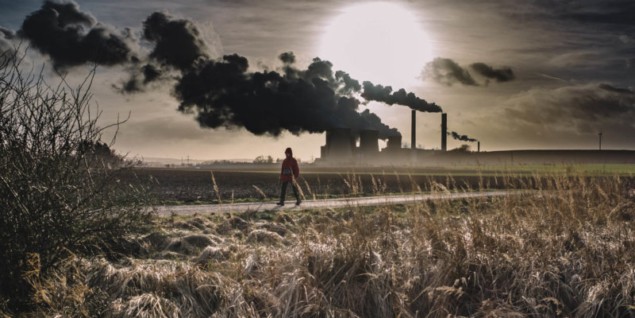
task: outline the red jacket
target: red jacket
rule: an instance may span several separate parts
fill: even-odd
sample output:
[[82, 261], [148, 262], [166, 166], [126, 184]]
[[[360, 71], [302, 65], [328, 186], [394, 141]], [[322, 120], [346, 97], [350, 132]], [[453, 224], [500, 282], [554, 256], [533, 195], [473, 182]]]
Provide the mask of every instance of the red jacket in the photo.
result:
[[296, 180], [299, 176], [299, 167], [296, 159], [292, 157], [288, 157], [290, 158], [285, 158], [282, 163], [280, 179], [282, 181], [292, 181], [294, 177]]

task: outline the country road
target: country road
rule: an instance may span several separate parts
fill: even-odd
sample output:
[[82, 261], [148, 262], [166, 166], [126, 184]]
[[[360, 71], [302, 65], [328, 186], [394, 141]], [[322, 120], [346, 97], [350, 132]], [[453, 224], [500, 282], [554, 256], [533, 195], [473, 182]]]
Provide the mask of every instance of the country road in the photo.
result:
[[156, 206], [155, 209], [159, 216], [204, 214], [215, 213], [245, 212], [249, 211], [253, 212], [275, 210], [281, 209], [286, 210], [294, 209], [299, 210], [319, 208], [337, 208], [351, 206], [375, 206], [401, 204], [412, 203], [420, 201], [433, 200], [452, 200], [468, 198], [472, 198], [495, 197], [520, 194], [525, 192], [511, 191], [502, 191], [477, 192], [438, 193], [424, 194], [389, 195], [368, 197], [358, 197], [333, 199], [311, 200], [303, 201], [300, 207], [295, 207], [294, 200], [286, 201], [287, 205], [283, 207], [277, 207], [274, 201], [225, 204], [197, 205], [188, 205]]

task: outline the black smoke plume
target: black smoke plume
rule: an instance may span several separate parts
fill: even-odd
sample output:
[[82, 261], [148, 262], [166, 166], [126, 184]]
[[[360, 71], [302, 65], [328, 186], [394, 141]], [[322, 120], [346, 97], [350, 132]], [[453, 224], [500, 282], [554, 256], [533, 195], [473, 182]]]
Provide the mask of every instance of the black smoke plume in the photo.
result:
[[447, 135], [450, 136], [456, 140], [470, 142], [478, 142], [478, 140], [476, 139], [471, 138], [466, 135], [462, 135], [456, 132], [452, 131], [450, 132], [448, 132]]
[[441, 58], [437, 57], [426, 65], [423, 73], [424, 77], [430, 78], [439, 83], [448, 86], [458, 83], [468, 86], [478, 86], [478, 83], [473, 78], [469, 72], [453, 60], [446, 58]]
[[382, 123], [380, 118], [376, 114], [372, 113], [367, 109], [366, 109], [360, 113], [360, 123], [356, 126], [362, 129], [369, 129], [378, 130], [380, 133], [378, 138], [384, 139], [395, 136], [401, 136], [401, 134], [396, 128], [392, 128]]
[[512, 69], [508, 67], [504, 67], [497, 69], [487, 64], [480, 62], [474, 63], [469, 66], [475, 73], [485, 79], [485, 83], [480, 83], [475, 79], [467, 68], [463, 67], [453, 60], [446, 58], [435, 58], [433, 61], [428, 63], [425, 67], [422, 75], [433, 80], [438, 83], [448, 86], [455, 84], [461, 84], [467, 86], [488, 86], [490, 79], [500, 83], [514, 80], [515, 76]]
[[351, 128], [354, 132], [366, 128], [380, 131], [380, 139], [399, 134], [397, 131], [383, 124], [379, 118], [367, 110], [361, 113], [356, 112], [361, 102], [349, 93], [359, 91], [359, 83], [343, 72], [333, 72], [331, 63], [316, 58], [304, 71], [293, 67], [292, 63], [294, 59], [292, 53], [285, 53], [279, 57], [284, 64], [284, 74], [273, 71], [248, 72], [249, 64], [246, 58], [236, 55], [226, 55], [220, 60], [208, 60], [185, 72], [175, 88], [175, 93], [180, 102], [179, 111], [186, 113], [194, 113], [199, 124], [203, 127], [215, 128], [220, 127], [242, 127], [257, 135], [265, 135], [278, 136], [285, 130], [297, 135], [304, 132], [319, 133], [334, 128]]
[[375, 85], [368, 81], [364, 81], [363, 84], [363, 91], [361, 95], [363, 97], [367, 100], [378, 101], [391, 105], [396, 104], [410, 107], [411, 109], [424, 112], [441, 112], [442, 110], [439, 106], [434, 103], [430, 103], [418, 97], [412, 93], [407, 92], [403, 89], [393, 92], [390, 86]]
[[[193, 113], [200, 126], [211, 128], [223, 127], [232, 128], [243, 128], [257, 135], [279, 136], [285, 130], [297, 135], [304, 132], [317, 133], [333, 128], [351, 128], [353, 133], [363, 129], [378, 130], [380, 138], [400, 135], [398, 131], [382, 123], [379, 117], [367, 110], [358, 112], [361, 101], [357, 98], [363, 86], [343, 71], [334, 71], [331, 63], [317, 58], [305, 69], [295, 68], [295, 55], [291, 52], [282, 53], [279, 58], [282, 63], [281, 71], [249, 71], [249, 61], [244, 57], [234, 54], [215, 60], [209, 56], [207, 47], [194, 23], [184, 19], [177, 19], [161, 12], [152, 13], [143, 23], [143, 38], [150, 46], [148, 56], [134, 56], [124, 37], [118, 35], [99, 24], [94, 17], [79, 10], [79, 6], [75, 2], [60, 3], [46, 0], [41, 9], [32, 13], [25, 19], [20, 34], [42, 52], [50, 56], [56, 68], [91, 63], [110, 65], [121, 63], [127, 66], [130, 72], [130, 79], [117, 89], [123, 92], [141, 92], [151, 83], [161, 79], [176, 80], [173, 93], [180, 103], [178, 110], [184, 113]], [[392, 104], [400, 104], [424, 111], [440, 111], [439, 107], [402, 90], [392, 93], [388, 86], [388, 94], [374, 99]]]
[[161, 63], [178, 68], [180, 70], [185, 70], [191, 67], [199, 59], [208, 59], [207, 47], [205, 43], [201, 38], [200, 33], [196, 27], [191, 21], [182, 19], [176, 19], [162, 12], [155, 12], [148, 17], [143, 23], [144, 29], [143, 34], [145, 39], [155, 44], [154, 48], [149, 56]]
[[501, 69], [496, 69], [491, 66], [484, 63], [477, 62], [479, 63], [474, 63], [470, 65], [472, 69], [482, 76], [488, 79], [492, 79], [498, 82], [507, 82], [516, 78], [511, 68], [507, 67], [499, 68]]
[[197, 61], [205, 61], [209, 59], [208, 47], [202, 38], [200, 32], [194, 23], [188, 20], [175, 18], [163, 12], [153, 12], [143, 23], [143, 38], [154, 46], [142, 67], [136, 66], [131, 69], [131, 78], [120, 88], [123, 93], [130, 93], [142, 91], [150, 83], [167, 77], [171, 70], [186, 71], [192, 68]]
[[62, 3], [46, 0], [40, 9], [26, 17], [18, 34], [22, 37], [28, 39], [34, 47], [44, 54], [49, 55], [53, 62], [54, 67], [61, 68], [89, 63], [94, 63], [104, 65], [114, 65], [130, 61], [133, 57], [133, 53], [127, 41], [128, 35], [119, 33], [106, 26], [99, 24], [94, 17], [81, 11], [76, 3], [72, 2]]

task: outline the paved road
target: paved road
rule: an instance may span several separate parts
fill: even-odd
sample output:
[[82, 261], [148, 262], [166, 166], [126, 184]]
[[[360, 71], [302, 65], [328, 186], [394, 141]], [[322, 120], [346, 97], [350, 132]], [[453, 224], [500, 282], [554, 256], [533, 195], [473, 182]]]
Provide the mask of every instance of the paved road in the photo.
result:
[[159, 206], [155, 207], [158, 214], [162, 216], [168, 216], [172, 214], [185, 215], [215, 213], [243, 212], [252, 211], [264, 211], [280, 209], [301, 209], [324, 208], [335, 208], [351, 206], [375, 206], [401, 204], [429, 200], [453, 200], [467, 198], [488, 197], [492, 197], [512, 195], [517, 195], [521, 192], [499, 191], [490, 191], [486, 192], [450, 193], [415, 194], [363, 197], [333, 199], [313, 200], [309, 200], [303, 201], [301, 207], [294, 207], [294, 200], [287, 201], [287, 205], [282, 208], [276, 206], [275, 201], [242, 203], [203, 205], [193, 205]]

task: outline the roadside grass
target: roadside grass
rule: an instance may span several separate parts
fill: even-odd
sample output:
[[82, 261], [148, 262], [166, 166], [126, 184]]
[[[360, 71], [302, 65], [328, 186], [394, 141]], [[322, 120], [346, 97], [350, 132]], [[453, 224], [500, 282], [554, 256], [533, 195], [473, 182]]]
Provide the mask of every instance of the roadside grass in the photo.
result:
[[[38, 306], [35, 316], [186, 317], [443, 317], [451, 316], [506, 317], [544, 316], [549, 317], [632, 317], [635, 312], [635, 180], [630, 177], [569, 176], [553, 174], [524, 177], [502, 175], [496, 182], [510, 182], [509, 188], [531, 187], [536, 190], [531, 195], [418, 202], [391, 206], [285, 211], [250, 212], [216, 215], [173, 216], [152, 219], [155, 231], [137, 239], [131, 238], [127, 250], [105, 257], [86, 258], [72, 257], [53, 275], [34, 284]], [[440, 191], [449, 185], [429, 184], [423, 187]]]
[[[521, 162], [517, 163], [507, 162], [495, 164], [491, 163], [474, 164], [454, 163], [442, 165], [434, 165], [426, 166], [424, 162], [418, 166], [344, 166], [337, 167], [333, 166], [320, 166], [307, 164], [303, 166], [303, 173], [315, 175], [344, 175], [353, 173], [362, 175], [366, 174], [383, 175], [387, 174], [414, 175], [468, 176], [486, 173], [500, 174], [519, 173], [528, 174], [581, 173], [595, 173], [606, 176], [635, 174], [635, 166], [630, 163], [569, 163], [565, 162], [557, 163], [529, 163]], [[274, 165], [269, 169], [256, 170], [242, 167], [232, 168], [192, 168], [188, 167], [180, 168], [150, 168], [157, 171], [180, 171], [192, 173], [214, 171], [222, 171], [245, 174], [261, 175], [266, 177], [279, 174], [279, 165]]]
[[577, 164], [569, 164], [563, 163], [561, 164], [526, 164], [504, 165], [478, 165], [456, 166], [446, 169], [445, 173], [453, 176], [460, 175], [466, 176], [469, 175], [486, 175], [512, 174], [533, 175], [537, 174], [542, 175], [563, 175], [576, 176], [580, 175], [595, 176], [613, 176], [617, 175], [626, 176], [631, 176], [635, 175], [635, 165], [631, 164], [621, 164], [613, 163], [603, 164], [599, 163]]

